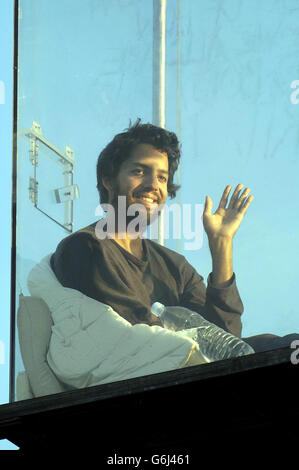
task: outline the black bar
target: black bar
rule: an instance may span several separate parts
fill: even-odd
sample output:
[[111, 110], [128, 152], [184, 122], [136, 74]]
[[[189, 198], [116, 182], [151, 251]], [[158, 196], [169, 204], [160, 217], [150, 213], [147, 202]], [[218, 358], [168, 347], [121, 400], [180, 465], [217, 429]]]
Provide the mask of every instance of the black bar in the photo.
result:
[[[298, 365], [293, 365], [290, 360], [291, 348], [284, 348], [182, 369], [126, 380], [17, 402], [0, 406], [0, 439], [5, 438], [19, 446], [22, 454], [46, 457], [59, 454], [72, 456], [81, 453], [90, 456], [92, 452], [96, 453], [98, 468], [110, 468], [105, 465], [108, 455], [142, 455], [146, 458], [156, 454], [190, 454], [191, 465], [180, 468], [200, 468], [204, 453], [211, 452], [214, 460], [218, 454], [222, 462], [226, 455], [233, 455], [245, 446], [247, 462], [252, 453], [255, 465], [263, 450], [267, 458], [279, 451], [289, 456], [293, 448], [297, 455], [299, 410], [295, 387], [298, 380]], [[140, 468], [153, 468], [149, 465]]]

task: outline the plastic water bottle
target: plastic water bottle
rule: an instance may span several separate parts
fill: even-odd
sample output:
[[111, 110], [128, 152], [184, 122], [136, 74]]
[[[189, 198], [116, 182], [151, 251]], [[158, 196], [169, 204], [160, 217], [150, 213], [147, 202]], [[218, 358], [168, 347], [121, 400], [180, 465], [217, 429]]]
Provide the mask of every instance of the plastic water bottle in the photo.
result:
[[237, 357], [254, 353], [253, 348], [242, 340], [203, 318], [201, 315], [186, 308], [177, 306], [166, 307], [159, 302], [155, 302], [151, 308], [152, 313], [158, 317], [165, 328], [175, 331], [180, 331], [190, 337], [199, 344], [200, 352], [210, 361], [214, 361]]

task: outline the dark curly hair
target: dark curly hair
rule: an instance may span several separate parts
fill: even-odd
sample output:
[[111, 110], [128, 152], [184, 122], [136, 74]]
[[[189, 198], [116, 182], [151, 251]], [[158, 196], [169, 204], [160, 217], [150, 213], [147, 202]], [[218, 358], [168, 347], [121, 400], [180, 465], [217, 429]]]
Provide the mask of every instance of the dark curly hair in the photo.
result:
[[179, 142], [175, 133], [166, 130], [149, 123], [145, 124], [141, 124], [141, 120], [139, 117], [133, 127], [130, 122], [129, 128], [122, 133], [116, 135], [113, 139], [103, 150], [98, 157], [97, 166], [97, 188], [99, 192], [100, 199], [100, 203], [108, 203], [108, 192], [103, 183], [103, 177], [111, 179], [116, 177], [122, 163], [129, 158], [134, 147], [139, 144], [149, 144], [153, 146], [159, 151], [167, 153], [169, 165], [169, 177], [167, 187], [169, 196], [172, 200], [176, 195], [176, 191], [181, 187], [173, 183], [174, 174], [178, 167], [180, 159], [181, 153]]

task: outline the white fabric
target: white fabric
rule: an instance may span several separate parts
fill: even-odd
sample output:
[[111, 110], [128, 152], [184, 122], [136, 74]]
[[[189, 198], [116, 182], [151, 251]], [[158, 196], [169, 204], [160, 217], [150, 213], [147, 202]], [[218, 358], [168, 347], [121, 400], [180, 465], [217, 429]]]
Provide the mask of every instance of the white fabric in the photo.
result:
[[39, 297], [33, 296], [26, 296], [19, 294], [19, 303], [17, 315], [17, 321], [20, 350], [23, 362], [30, 385], [34, 396], [37, 397], [61, 392], [65, 389], [51, 370], [47, 362], [47, 354], [52, 333], [51, 328], [53, 324], [50, 311], [45, 301]]
[[50, 254], [43, 258], [30, 272], [28, 279], [28, 288], [31, 295], [42, 298], [49, 307], [54, 323], [47, 358], [49, 365], [57, 377], [63, 382], [71, 386], [79, 388], [127, 379], [184, 367], [191, 364], [204, 362], [199, 353], [198, 344], [191, 339], [177, 334], [158, 326], [150, 326], [143, 324], [132, 325], [122, 317], [109, 306], [86, 296], [79, 291], [64, 287], [60, 284], [50, 266]]
[[19, 371], [16, 381], [16, 390], [17, 400], [24, 400], [34, 398], [28, 377], [27, 373], [25, 371], [21, 371], [20, 373]]

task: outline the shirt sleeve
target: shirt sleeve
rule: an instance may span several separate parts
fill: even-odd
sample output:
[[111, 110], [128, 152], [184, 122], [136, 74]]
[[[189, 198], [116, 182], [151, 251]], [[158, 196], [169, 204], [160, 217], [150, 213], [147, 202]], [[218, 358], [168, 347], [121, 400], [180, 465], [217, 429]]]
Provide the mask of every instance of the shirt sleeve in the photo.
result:
[[77, 233], [68, 237], [67, 237], [60, 242], [50, 260], [51, 267], [60, 283], [65, 287], [66, 287], [78, 290], [88, 297], [101, 301], [98, 294], [97, 284], [99, 275], [98, 276], [97, 265], [94, 261], [95, 255], [93, 245], [93, 241], [89, 235], [84, 233]]
[[195, 269], [186, 261], [184, 269], [185, 285], [180, 301], [181, 305], [200, 314], [209, 321], [213, 323], [236, 336], [240, 337], [242, 328], [241, 315], [244, 310], [243, 304], [237, 288], [235, 273], [232, 277], [229, 284], [225, 287], [213, 287], [211, 281], [211, 273], [207, 279], [207, 288], [204, 282], [203, 277], [197, 273]]

